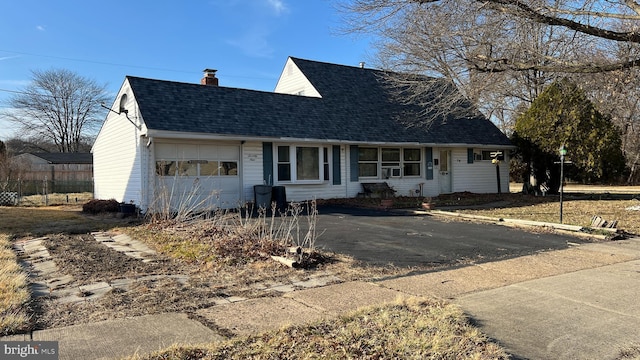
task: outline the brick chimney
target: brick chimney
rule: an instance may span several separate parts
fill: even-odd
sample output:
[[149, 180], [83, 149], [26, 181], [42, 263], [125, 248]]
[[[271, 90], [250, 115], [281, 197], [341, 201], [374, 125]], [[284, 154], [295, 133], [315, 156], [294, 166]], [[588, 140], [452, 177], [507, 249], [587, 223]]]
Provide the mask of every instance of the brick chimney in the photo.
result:
[[213, 69], [205, 69], [204, 71], [204, 75], [200, 82], [202, 85], [213, 86], [218, 86], [220, 80], [216, 77], [215, 73], [216, 75], [217, 70]]

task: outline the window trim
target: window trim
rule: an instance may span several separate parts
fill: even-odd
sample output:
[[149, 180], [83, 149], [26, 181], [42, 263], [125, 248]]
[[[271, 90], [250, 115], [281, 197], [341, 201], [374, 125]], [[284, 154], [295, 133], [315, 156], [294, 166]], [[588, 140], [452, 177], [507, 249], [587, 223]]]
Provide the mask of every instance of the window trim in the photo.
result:
[[[381, 151], [380, 147], [364, 146], [358, 146], [358, 157], [359, 179], [379, 179], [381, 174], [381, 165], [380, 167], [381, 159]], [[376, 164], [376, 176], [361, 176], [362, 172], [360, 169], [361, 164]], [[376, 149], [376, 154], [377, 160], [360, 160], [359, 154], [362, 149]]]
[[[273, 165], [276, 178], [274, 182], [278, 184], [325, 184], [330, 182], [332, 176], [331, 172], [332, 160], [330, 154], [331, 149], [327, 146], [323, 145], [315, 144], [285, 143], [274, 143], [273, 145], [274, 153], [276, 154]], [[318, 155], [318, 179], [302, 180], [297, 179], [297, 152], [298, 148], [313, 148], [317, 149]], [[279, 177], [278, 168], [280, 164], [289, 164], [290, 170], [290, 180], [281, 180]], [[289, 162], [280, 162], [280, 159], [278, 155], [280, 147], [288, 147], [289, 151]], [[326, 147], [327, 151], [327, 159], [322, 158]], [[328, 163], [328, 176], [325, 175], [325, 167]]]
[[474, 156], [474, 161], [486, 161], [490, 162], [494, 159], [491, 157], [491, 153], [499, 151], [503, 153], [500, 157], [499, 155], [499, 160], [504, 160], [505, 155], [505, 151], [503, 150], [491, 149], [475, 149], [473, 150]]
[[[376, 176], [361, 176], [359, 171], [358, 180], [380, 180], [410, 178], [421, 178], [425, 171], [423, 164], [423, 147], [418, 147], [378, 146], [363, 146], [358, 148], [358, 151], [363, 148], [368, 149], [376, 149], [377, 153], [377, 161], [369, 160], [361, 161], [358, 157], [358, 167], [362, 164], [376, 164]], [[399, 161], [387, 161], [388, 159], [383, 161], [383, 154], [384, 150], [395, 150], [399, 149]], [[415, 175], [405, 175], [405, 165], [410, 165], [408, 164], [418, 165], [419, 174]], [[419, 159], [409, 161], [405, 160], [405, 150], [416, 150], [419, 157]], [[387, 169], [389, 173], [389, 177], [385, 176]]]

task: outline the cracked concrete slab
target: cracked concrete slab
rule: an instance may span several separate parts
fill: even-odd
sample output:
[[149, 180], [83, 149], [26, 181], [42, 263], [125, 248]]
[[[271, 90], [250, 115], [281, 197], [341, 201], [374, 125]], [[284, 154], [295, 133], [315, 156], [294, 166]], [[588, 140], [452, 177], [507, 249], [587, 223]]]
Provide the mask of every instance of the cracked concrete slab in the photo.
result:
[[298, 325], [322, 319], [323, 315], [321, 311], [309, 307], [293, 299], [280, 297], [268, 298], [263, 298], [251, 299], [246, 301], [219, 305], [206, 309], [198, 310], [196, 314], [224, 329], [228, 330], [235, 334], [240, 335], [256, 334], [261, 332], [280, 328], [287, 325]]
[[542, 359], [612, 359], [619, 355], [620, 350], [638, 341], [637, 325], [640, 321], [640, 304], [636, 301], [638, 292], [636, 284], [640, 283], [640, 260], [621, 263], [534, 280], [463, 296], [455, 300], [474, 320], [486, 334], [497, 339], [511, 352], [525, 358]]
[[375, 284], [365, 282], [355, 281], [345, 283], [310, 289], [285, 294], [284, 297], [290, 298], [300, 302], [310, 307], [329, 314], [336, 315], [345, 313], [363, 307], [393, 302], [401, 298], [405, 298], [412, 297], [394, 290], [385, 288]]
[[[52, 329], [33, 331], [33, 341], [58, 341], [60, 348], [59, 360], [92, 359], [119, 359], [133, 354], [144, 355], [163, 349], [174, 344], [193, 345], [209, 343], [224, 340], [217, 333], [198, 322], [189, 318], [186, 314], [176, 313], [149, 315], [132, 318], [111, 320], [87, 324]], [[29, 341], [29, 335], [15, 335], [6, 337], [0, 337], [0, 341]]]
[[305, 281], [301, 281], [293, 282], [294, 286], [305, 288], [312, 288], [324, 286], [330, 284], [339, 283], [343, 281], [338, 277], [333, 275], [327, 275], [325, 276], [313, 277]]
[[108, 247], [131, 257], [142, 260], [147, 263], [150, 263], [158, 261], [158, 254], [141, 241], [136, 240], [125, 234], [118, 234], [112, 235], [105, 232], [93, 232], [92, 235], [95, 240]]

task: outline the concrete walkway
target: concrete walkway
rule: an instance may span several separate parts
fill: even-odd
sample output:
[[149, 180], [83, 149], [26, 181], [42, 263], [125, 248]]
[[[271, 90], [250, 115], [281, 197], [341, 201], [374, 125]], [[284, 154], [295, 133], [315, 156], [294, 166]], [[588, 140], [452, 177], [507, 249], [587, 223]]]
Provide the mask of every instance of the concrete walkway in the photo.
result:
[[[289, 292], [279, 297], [266, 297], [219, 305], [199, 311], [190, 318], [183, 314], [164, 314], [38, 331], [33, 333], [33, 340], [58, 340], [60, 345], [60, 359], [104, 359], [147, 353], [175, 343], [198, 343], [221, 340], [223, 335], [244, 335], [279, 328], [287, 324], [299, 324], [335, 316], [365, 306], [395, 301], [401, 297], [433, 297], [444, 298], [460, 305], [473, 319], [484, 332], [504, 346], [518, 358], [545, 359], [614, 359], [626, 346], [639, 345], [640, 306], [636, 301], [640, 284], [640, 238], [620, 241], [580, 245], [572, 248], [450, 270], [371, 282], [350, 282]], [[26, 336], [11, 336], [0, 340], [23, 340]]]

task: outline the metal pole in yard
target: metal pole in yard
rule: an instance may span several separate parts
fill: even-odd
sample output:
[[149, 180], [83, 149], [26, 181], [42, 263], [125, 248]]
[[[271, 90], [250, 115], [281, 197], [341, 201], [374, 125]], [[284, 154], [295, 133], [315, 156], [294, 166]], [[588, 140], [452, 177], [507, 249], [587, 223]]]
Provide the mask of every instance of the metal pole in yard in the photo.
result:
[[567, 153], [567, 151], [564, 144], [560, 147], [559, 151], [560, 155], [560, 171], [561, 169], [560, 175], [561, 179], [560, 188], [560, 222], [562, 225], [563, 221], [563, 194], [564, 172], [564, 158]]
[[500, 157], [503, 153], [500, 151], [494, 151], [496, 152], [491, 152], [490, 154], [492, 158], [492, 163], [496, 165], [496, 169], [497, 185], [498, 194], [501, 194], [501, 190], [500, 171], [499, 167], [500, 161]]
[[48, 198], [47, 181], [47, 176], [45, 176], [44, 179], [43, 187], [44, 197], [45, 206], [48, 206]]

